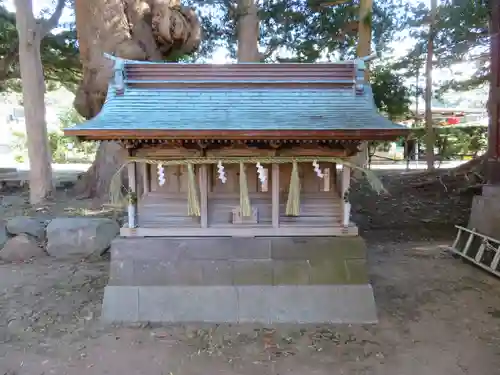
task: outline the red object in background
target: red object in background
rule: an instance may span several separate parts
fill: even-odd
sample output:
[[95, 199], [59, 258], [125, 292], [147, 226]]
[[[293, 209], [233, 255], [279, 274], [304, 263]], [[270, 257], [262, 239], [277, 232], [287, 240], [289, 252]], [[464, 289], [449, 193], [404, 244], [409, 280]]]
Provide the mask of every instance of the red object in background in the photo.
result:
[[460, 123], [460, 118], [456, 117], [450, 117], [446, 119], [446, 123], [449, 125], [455, 125]]

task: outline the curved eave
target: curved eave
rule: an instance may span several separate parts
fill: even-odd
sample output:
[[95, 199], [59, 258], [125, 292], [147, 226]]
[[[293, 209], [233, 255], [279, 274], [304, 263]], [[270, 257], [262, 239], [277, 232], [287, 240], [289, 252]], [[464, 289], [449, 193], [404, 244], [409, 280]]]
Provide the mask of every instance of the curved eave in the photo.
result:
[[107, 141], [119, 140], [123, 139], [130, 140], [136, 139], [141, 140], [153, 139], [154, 140], [198, 140], [282, 140], [286, 139], [295, 140], [361, 140], [365, 141], [372, 140], [394, 140], [401, 137], [405, 137], [409, 135], [410, 130], [404, 127], [396, 128], [388, 129], [358, 129], [346, 130], [342, 129], [336, 130], [260, 130], [184, 130], [151, 129], [129, 130], [120, 129], [114, 130], [108, 129], [104, 130], [90, 129], [65, 129], [63, 133], [67, 136], [75, 136], [82, 140]]

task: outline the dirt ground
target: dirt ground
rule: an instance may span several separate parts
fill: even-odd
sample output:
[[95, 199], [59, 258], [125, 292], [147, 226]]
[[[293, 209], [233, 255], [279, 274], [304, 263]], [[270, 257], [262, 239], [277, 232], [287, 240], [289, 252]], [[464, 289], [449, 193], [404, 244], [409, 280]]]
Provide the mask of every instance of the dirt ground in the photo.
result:
[[[107, 279], [108, 263], [106, 259], [83, 262], [55, 262], [47, 258], [23, 264], [0, 264], [0, 374], [19, 375], [66, 374], [77, 375], [128, 374], [155, 374], [178, 375], [201, 374], [302, 374], [459, 375], [500, 374], [500, 281], [450, 255], [443, 247], [451, 242], [452, 224], [465, 219], [469, 197], [455, 197], [435, 191], [408, 190], [403, 177], [399, 174], [383, 176], [391, 196], [375, 197], [360, 184], [353, 194], [355, 216], [368, 242], [370, 270], [379, 312], [379, 324], [368, 326], [171, 326], [111, 327], [101, 325], [98, 320], [103, 291]], [[4, 199], [2, 217], [24, 213], [48, 216], [67, 214], [96, 214], [91, 202], [72, 200], [70, 193], [60, 192], [54, 205], [31, 210], [18, 191]]]

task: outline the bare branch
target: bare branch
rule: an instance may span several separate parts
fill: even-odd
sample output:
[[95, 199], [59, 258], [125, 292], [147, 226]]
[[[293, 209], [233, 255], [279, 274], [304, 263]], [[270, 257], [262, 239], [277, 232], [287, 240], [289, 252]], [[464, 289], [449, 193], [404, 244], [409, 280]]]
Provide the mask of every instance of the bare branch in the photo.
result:
[[40, 35], [40, 40], [44, 38], [51, 30], [57, 26], [62, 15], [65, 5], [65, 0], [57, 0], [56, 8], [50, 18], [46, 19], [43, 19], [38, 22]]
[[275, 38], [273, 38], [269, 43], [267, 48], [265, 52], [259, 54], [259, 61], [263, 62], [267, 59], [271, 57], [273, 53], [277, 51], [279, 49], [280, 45], [279, 41]]

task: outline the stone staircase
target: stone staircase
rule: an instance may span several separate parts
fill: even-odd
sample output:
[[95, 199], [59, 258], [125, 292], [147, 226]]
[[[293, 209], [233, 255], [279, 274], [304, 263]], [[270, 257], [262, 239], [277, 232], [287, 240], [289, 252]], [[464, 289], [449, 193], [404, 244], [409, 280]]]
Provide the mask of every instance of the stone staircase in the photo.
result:
[[126, 323], [145, 322], [175, 323], [184, 322], [229, 323], [375, 323], [377, 319], [374, 296], [367, 274], [365, 242], [359, 237], [273, 238], [118, 238], [112, 243], [110, 279], [105, 291], [103, 317], [105, 321]]

